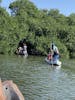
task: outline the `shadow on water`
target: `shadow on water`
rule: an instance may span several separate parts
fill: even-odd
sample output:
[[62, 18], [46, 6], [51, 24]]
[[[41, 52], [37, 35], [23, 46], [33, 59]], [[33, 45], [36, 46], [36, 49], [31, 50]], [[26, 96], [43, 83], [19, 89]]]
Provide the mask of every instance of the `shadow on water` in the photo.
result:
[[[74, 61], [64, 61], [61, 68], [57, 70], [56, 68], [52, 67], [46, 63], [45, 62], [43, 57], [30, 56], [26, 58], [25, 58], [18, 56], [0, 56], [0, 76], [2, 79], [3, 80], [12, 80], [17, 84], [24, 95], [26, 100], [74, 100], [75, 98], [75, 75], [73, 67], [74, 69]], [[72, 64], [73, 66], [70, 69], [70, 67]]]

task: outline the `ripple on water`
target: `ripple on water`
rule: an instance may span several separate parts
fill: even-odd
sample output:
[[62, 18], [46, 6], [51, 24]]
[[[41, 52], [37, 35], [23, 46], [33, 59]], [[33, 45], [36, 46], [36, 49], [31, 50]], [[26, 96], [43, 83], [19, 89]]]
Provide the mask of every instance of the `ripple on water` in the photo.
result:
[[3, 81], [4, 80], [11, 79], [17, 84], [24, 95], [26, 99], [27, 100], [74, 100], [75, 98], [75, 74], [73, 69], [75, 64], [73, 60], [73, 65], [70, 69], [70, 62], [72, 66], [72, 61], [67, 62], [67, 64], [68, 62], [67, 67], [65, 63], [62, 65], [61, 69], [57, 70], [55, 68], [51, 68], [49, 65], [44, 62], [44, 58], [42, 57], [31, 56], [26, 59], [26, 58], [19, 57], [15, 56], [0, 56], [0, 75]]

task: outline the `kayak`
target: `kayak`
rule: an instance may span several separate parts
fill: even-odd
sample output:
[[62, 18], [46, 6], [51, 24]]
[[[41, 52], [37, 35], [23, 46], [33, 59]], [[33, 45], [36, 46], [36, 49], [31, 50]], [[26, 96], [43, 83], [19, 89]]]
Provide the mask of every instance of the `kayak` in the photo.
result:
[[46, 56], [45, 61], [49, 64], [55, 66], [61, 66], [61, 61], [57, 60], [48, 60]]

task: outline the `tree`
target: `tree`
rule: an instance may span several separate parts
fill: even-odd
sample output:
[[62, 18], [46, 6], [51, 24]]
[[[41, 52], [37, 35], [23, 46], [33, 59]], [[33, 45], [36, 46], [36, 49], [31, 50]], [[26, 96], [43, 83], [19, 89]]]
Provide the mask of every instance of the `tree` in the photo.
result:
[[63, 55], [64, 58], [66, 54], [66, 58], [68, 58], [70, 54], [70, 57], [75, 57], [75, 48], [74, 50], [75, 41], [74, 43], [75, 37], [75, 14], [71, 14], [71, 15], [66, 17], [65, 15], [61, 14], [59, 10], [58, 9], [54, 9], [48, 10], [47, 9], [39, 10], [31, 1], [27, 0], [16, 0], [10, 4], [9, 7], [11, 11], [11, 15], [9, 15], [7, 11], [4, 8], [0, 7], [0, 45], [0, 53], [14, 53], [20, 40], [25, 39], [26, 42], [28, 46], [28, 52], [32, 54], [34, 53], [35, 54], [37, 53], [43, 55], [47, 55], [48, 51], [50, 47], [50, 43], [53, 41], [56, 43], [59, 48], [60, 52], [64, 54]]
[[0, 0], [0, 7], [1, 5], [2, 0]]

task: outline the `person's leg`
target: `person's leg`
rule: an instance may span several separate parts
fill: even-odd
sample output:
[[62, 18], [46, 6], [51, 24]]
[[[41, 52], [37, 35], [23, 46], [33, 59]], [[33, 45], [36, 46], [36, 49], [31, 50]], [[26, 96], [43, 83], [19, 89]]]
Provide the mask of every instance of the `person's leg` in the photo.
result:
[[22, 94], [16, 84], [11, 81], [7, 81], [1, 82], [1, 79], [0, 82], [0, 100], [25, 100]]
[[[4, 81], [3, 83], [3, 87], [4, 93], [6, 97], [6, 99], [5, 100], [25, 100], [22, 94], [16, 84], [11, 81]], [[10, 99], [10, 98], [11, 98], [12, 99]]]
[[54, 61], [59, 59], [59, 55], [54, 55], [53, 57]]
[[4, 94], [2, 83], [0, 78], [0, 100], [6, 100]]

